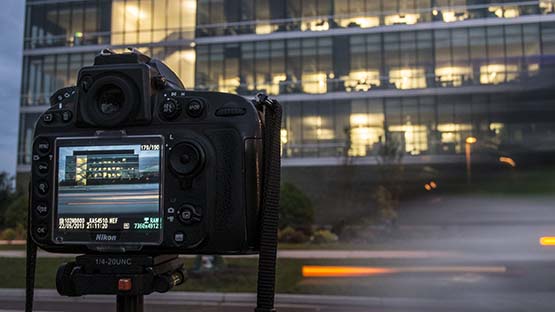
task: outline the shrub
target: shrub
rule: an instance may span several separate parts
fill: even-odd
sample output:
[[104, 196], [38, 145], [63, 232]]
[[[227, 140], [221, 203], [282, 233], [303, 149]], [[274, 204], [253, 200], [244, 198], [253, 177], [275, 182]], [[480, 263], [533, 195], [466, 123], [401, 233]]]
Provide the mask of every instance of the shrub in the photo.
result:
[[1, 234], [1, 239], [9, 241], [11, 241], [15, 240], [17, 235], [16, 236], [16, 232], [14, 229], [8, 228], [9, 229], [5, 229]]
[[338, 236], [330, 231], [328, 230], [318, 230], [316, 231], [315, 231], [312, 238], [312, 242], [316, 244], [320, 244], [331, 243], [338, 241]]
[[281, 188], [280, 217], [280, 228], [284, 228], [288, 226], [296, 228], [311, 228], [314, 220], [314, 209], [310, 200], [305, 194], [291, 183], [284, 183]]
[[308, 236], [307, 236], [301, 231], [295, 230], [294, 228], [290, 227], [286, 227], [278, 232], [278, 238], [279, 242], [288, 243], [304, 243], [308, 241]]

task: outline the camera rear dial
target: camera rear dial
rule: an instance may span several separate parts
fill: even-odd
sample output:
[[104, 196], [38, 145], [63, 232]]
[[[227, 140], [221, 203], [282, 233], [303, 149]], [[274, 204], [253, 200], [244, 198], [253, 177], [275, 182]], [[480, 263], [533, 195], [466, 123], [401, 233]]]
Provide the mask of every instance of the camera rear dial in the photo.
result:
[[169, 160], [171, 167], [175, 173], [179, 175], [186, 176], [191, 176], [199, 172], [202, 168], [204, 164], [205, 159], [205, 155], [202, 149], [198, 144], [191, 142], [182, 142], [173, 147], [170, 153]]

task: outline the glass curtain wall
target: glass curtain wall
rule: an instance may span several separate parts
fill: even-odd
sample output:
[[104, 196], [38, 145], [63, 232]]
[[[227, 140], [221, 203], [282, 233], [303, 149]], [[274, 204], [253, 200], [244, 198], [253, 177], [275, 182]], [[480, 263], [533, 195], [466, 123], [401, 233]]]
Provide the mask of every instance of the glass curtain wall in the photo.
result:
[[198, 63], [196, 75], [198, 89], [251, 94], [261, 91], [273, 94], [348, 92], [363, 92], [387, 89], [413, 89], [493, 85], [515, 82], [537, 74], [540, 69], [540, 59], [542, 44], [551, 49], [551, 24], [544, 24], [546, 37], [542, 38], [539, 24], [515, 25], [412, 31], [302, 39], [296, 39], [205, 45], [197, 46]]

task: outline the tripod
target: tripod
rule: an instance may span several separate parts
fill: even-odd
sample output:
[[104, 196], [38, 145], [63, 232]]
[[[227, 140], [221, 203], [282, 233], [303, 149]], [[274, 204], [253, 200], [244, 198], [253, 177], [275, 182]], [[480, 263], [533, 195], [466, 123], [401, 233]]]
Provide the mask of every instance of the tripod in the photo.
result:
[[183, 260], [174, 255], [152, 256], [99, 255], [84, 255], [76, 257], [76, 261], [63, 264], [58, 269], [56, 279], [56, 286], [59, 293], [65, 296], [79, 296], [93, 294], [115, 294], [117, 298], [117, 312], [143, 312], [144, 304], [144, 296], [154, 292], [167, 292], [175, 286], [182, 284], [186, 277], [183, 267]]

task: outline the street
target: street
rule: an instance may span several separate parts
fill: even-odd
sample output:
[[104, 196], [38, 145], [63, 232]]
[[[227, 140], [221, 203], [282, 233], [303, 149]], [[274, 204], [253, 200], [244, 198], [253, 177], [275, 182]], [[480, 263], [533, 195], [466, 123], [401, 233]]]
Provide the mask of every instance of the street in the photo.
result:
[[92, 213], [96, 214], [131, 213], [138, 213], [145, 212], [150, 213], [158, 211], [159, 201], [159, 184], [116, 184], [114, 185], [71, 186], [62, 186], [59, 190], [59, 201], [58, 212], [61, 214], [88, 214]]
[[[296, 286], [300, 294], [305, 289], [318, 289], [319, 293], [303, 295], [277, 294], [278, 311], [350, 311], [549, 311], [555, 304], [555, 247], [539, 246], [540, 236], [555, 236], [555, 197], [434, 196], [426, 199], [403, 204], [398, 229], [387, 242], [385, 249], [367, 250], [279, 250], [279, 258], [300, 261], [307, 266], [320, 265], [323, 258], [335, 266], [357, 266], [372, 272], [358, 277], [301, 277]], [[252, 311], [254, 294], [233, 294], [172, 292], [165, 294], [154, 294], [146, 297], [146, 311]], [[114, 310], [114, 297], [61, 298], [52, 290], [39, 290], [37, 297], [37, 311], [86, 311]], [[21, 309], [23, 303], [22, 290], [0, 290], [0, 307], [2, 312]], [[0, 251], [1, 257], [24, 257], [24, 251]], [[40, 256], [57, 257], [61, 256], [41, 252]], [[193, 278], [185, 283], [196, 283]]]

